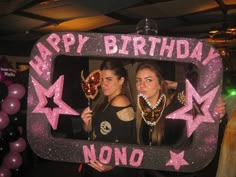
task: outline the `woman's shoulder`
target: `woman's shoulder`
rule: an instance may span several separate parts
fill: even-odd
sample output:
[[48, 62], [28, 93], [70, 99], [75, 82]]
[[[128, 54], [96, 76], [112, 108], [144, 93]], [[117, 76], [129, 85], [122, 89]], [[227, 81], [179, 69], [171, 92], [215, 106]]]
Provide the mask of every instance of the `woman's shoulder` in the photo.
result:
[[113, 101], [112, 99], [111, 105], [117, 107], [125, 107], [131, 104], [129, 98], [124, 95], [118, 95], [120, 96], [116, 96], [116, 97]]
[[118, 96], [113, 100], [111, 104], [113, 107], [118, 108], [117, 112], [116, 113], [117, 116], [120, 120], [125, 121], [130, 121], [134, 120], [134, 114], [135, 116], [134, 111], [128, 98], [124, 95], [120, 95]]

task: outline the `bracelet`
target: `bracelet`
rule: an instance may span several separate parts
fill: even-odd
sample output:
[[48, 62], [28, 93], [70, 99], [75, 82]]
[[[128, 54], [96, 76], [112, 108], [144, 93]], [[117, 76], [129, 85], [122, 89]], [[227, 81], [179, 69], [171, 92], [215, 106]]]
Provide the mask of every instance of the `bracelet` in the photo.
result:
[[184, 93], [184, 91], [181, 92], [180, 91], [177, 95], [177, 98], [180, 103], [184, 105], [185, 103], [186, 97]]

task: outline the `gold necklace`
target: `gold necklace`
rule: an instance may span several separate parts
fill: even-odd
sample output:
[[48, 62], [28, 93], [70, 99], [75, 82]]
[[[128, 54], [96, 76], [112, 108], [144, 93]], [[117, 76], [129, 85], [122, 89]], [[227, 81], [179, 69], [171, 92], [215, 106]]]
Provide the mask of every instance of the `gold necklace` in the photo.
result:
[[155, 126], [160, 119], [164, 110], [164, 109], [166, 105], [166, 95], [164, 94], [161, 95], [154, 106], [152, 106], [148, 99], [147, 99], [145, 95], [141, 94], [138, 94], [138, 99], [137, 97], [139, 109], [141, 110], [141, 114], [143, 119], [147, 125], [151, 126]]

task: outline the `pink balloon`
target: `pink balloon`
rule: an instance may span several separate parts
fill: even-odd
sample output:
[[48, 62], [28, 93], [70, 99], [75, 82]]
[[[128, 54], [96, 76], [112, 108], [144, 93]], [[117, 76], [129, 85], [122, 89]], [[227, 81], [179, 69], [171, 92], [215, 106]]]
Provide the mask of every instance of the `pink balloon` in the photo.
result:
[[2, 83], [5, 79], [5, 75], [3, 71], [0, 71], [0, 80]]
[[0, 130], [4, 129], [4, 128], [8, 126], [6, 125], [8, 125], [10, 121], [8, 115], [4, 112], [0, 111]]
[[24, 86], [23, 86], [20, 84], [19, 84], [15, 83], [17, 84], [12, 84], [8, 86], [8, 96], [14, 98], [21, 99], [25, 94], [25, 90]]
[[12, 84], [14, 82], [10, 80], [5, 80], [4, 83], [8, 86]]
[[26, 146], [26, 142], [21, 136], [19, 139], [15, 141], [10, 143], [10, 148], [11, 152], [23, 152], [25, 150]]
[[12, 115], [18, 112], [20, 108], [20, 103], [18, 99], [14, 98], [12, 98], [8, 96], [6, 99], [5, 98], [2, 104], [2, 110], [7, 113], [7, 114]]
[[19, 168], [22, 164], [23, 160], [20, 154], [16, 152], [11, 152], [9, 153], [4, 157], [3, 162], [3, 166], [4, 166], [10, 169], [14, 169]]
[[18, 125], [18, 129], [21, 136], [23, 133], [23, 127], [19, 126]]
[[9, 169], [2, 167], [0, 169], [0, 177], [11, 177], [11, 171]]

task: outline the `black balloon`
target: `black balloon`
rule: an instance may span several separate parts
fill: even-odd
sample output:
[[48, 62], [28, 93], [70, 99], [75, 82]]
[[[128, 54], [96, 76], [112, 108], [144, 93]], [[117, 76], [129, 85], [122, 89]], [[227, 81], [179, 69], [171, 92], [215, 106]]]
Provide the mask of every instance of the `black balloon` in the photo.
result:
[[2, 132], [2, 136], [4, 139], [5, 140], [8, 142], [12, 142], [17, 140], [20, 136], [20, 133], [17, 127], [13, 125], [9, 125], [9, 126], [5, 128]]
[[24, 114], [23, 114], [19, 112], [16, 114], [8, 116], [10, 117], [10, 123], [11, 123], [17, 126], [24, 126], [25, 124], [26, 119]]
[[6, 154], [9, 152], [9, 143], [4, 140], [5, 139], [0, 138], [0, 163], [1, 163]]
[[1, 82], [0, 83], [0, 100], [5, 99], [7, 97], [8, 93], [8, 87], [5, 83]]
[[22, 167], [18, 167], [20, 168], [13, 169], [11, 170], [12, 174], [12, 177], [21, 177], [23, 173]]

